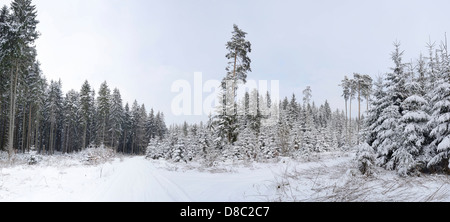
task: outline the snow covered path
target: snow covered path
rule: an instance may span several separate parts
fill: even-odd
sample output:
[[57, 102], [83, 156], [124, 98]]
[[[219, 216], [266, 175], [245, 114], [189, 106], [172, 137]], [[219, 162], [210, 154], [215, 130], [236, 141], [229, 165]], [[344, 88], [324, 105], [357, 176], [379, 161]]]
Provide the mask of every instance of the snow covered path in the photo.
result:
[[[245, 174], [227, 172], [221, 173], [200, 172], [196, 170], [168, 170], [165, 161], [150, 161], [142, 157], [132, 157], [121, 160], [117, 159], [111, 162], [94, 166], [79, 164], [72, 165], [58, 164], [58, 167], [52, 166], [34, 166], [22, 165], [10, 168], [2, 168], [0, 172], [0, 201], [37, 201], [90, 202], [181, 202], [204, 201], [246, 201], [249, 197], [245, 193], [254, 190], [255, 184], [273, 179], [273, 175], [269, 169], [254, 171], [247, 169]], [[253, 199], [250, 195], [251, 200], [262, 201], [256, 195]]]
[[161, 174], [158, 171], [149, 161], [141, 157], [136, 157], [123, 161], [115, 167], [113, 175], [104, 183], [96, 189], [96, 196], [92, 199], [95, 201], [107, 202], [111, 201], [128, 202], [144, 202], [148, 201], [157, 202], [171, 201], [178, 202], [188, 202], [192, 200], [181, 188]]

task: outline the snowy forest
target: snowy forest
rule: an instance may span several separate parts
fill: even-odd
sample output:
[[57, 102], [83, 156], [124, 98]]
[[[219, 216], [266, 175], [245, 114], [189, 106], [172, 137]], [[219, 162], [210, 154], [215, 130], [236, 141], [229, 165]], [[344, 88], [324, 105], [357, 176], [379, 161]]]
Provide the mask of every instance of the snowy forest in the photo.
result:
[[0, 12], [0, 106], [0, 148], [10, 153], [17, 152], [23, 153], [35, 148], [40, 154], [69, 153], [79, 151], [87, 147], [105, 146], [120, 152], [131, 154], [144, 154], [150, 138], [157, 138], [162, 139], [167, 131], [163, 112], [156, 112], [152, 109], [147, 110], [144, 104], [139, 104], [135, 100], [131, 106], [123, 103], [119, 89], [110, 89], [106, 81], [102, 83], [97, 94], [87, 79], [79, 91], [73, 90], [63, 94], [61, 81], [47, 80], [41, 70], [39, 62], [36, 58], [37, 54], [35, 43], [40, 34], [36, 28], [38, 23], [36, 9], [31, 0], [18, 0], [12, 2], [10, 7], [3, 6]]
[[[36, 27], [38, 23], [36, 8], [30, 0], [14, 0], [10, 7], [3, 6], [0, 13], [0, 148], [11, 155], [36, 149], [39, 154], [70, 153], [80, 151], [88, 147], [104, 147], [127, 154], [144, 155], [152, 159], [167, 159], [175, 162], [204, 161], [211, 166], [222, 160], [238, 160], [262, 162], [281, 157], [304, 158], [311, 154], [337, 150], [346, 151], [358, 146], [358, 157], [363, 174], [375, 165], [397, 171], [399, 175], [415, 175], [421, 172], [449, 172], [450, 130], [450, 64], [446, 40], [438, 47], [430, 43], [427, 56], [420, 55], [417, 61], [408, 63], [402, 61], [402, 52], [399, 43], [395, 43], [395, 49], [392, 55], [393, 66], [390, 72], [373, 80], [369, 75], [354, 73], [352, 78], [345, 77], [340, 83], [345, 110], [333, 109], [326, 100], [317, 105], [313, 100], [313, 89], [308, 87], [300, 94], [294, 94], [279, 101], [272, 101], [270, 92], [249, 91], [243, 98], [237, 98], [236, 91], [246, 81], [252, 70], [250, 55], [253, 46], [246, 38], [247, 33], [234, 24], [231, 40], [226, 45], [228, 62], [221, 86], [220, 103], [215, 114], [211, 115], [208, 121], [195, 124], [174, 124], [166, 126], [163, 113], [150, 109], [136, 101], [131, 105], [123, 103], [119, 89], [110, 89], [106, 80], [96, 92], [87, 79], [79, 91], [73, 90], [63, 93], [61, 81], [47, 80], [40, 69], [35, 42], [40, 35]], [[352, 115], [352, 105], [358, 108], [358, 113]]]

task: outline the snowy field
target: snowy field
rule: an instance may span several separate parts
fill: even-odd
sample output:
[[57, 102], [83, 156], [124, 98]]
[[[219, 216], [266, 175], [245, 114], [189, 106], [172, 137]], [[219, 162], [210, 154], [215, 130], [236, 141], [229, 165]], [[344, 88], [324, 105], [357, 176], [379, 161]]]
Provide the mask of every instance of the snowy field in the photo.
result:
[[303, 160], [281, 159], [271, 163], [221, 163], [213, 167], [205, 168], [201, 163], [193, 162], [189, 164], [150, 160], [140, 157], [117, 156], [105, 151], [90, 150], [79, 154], [44, 156], [37, 165], [27, 165], [25, 156], [17, 156], [13, 164], [8, 163], [3, 153], [0, 157], [0, 201], [25, 201], [102, 202], [106, 201], [131, 202], [199, 202], [286, 201], [327, 201], [450, 201], [450, 178], [444, 175], [423, 175], [419, 177], [400, 178], [396, 173], [377, 168], [374, 176], [370, 177], [363, 176], [357, 171], [353, 153], [334, 152], [317, 154]]

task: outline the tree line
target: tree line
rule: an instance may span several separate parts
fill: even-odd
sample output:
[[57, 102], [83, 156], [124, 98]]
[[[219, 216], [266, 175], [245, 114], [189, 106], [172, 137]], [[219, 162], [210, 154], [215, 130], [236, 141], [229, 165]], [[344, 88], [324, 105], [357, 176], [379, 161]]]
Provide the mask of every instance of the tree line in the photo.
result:
[[11, 156], [14, 152], [28, 152], [32, 147], [42, 154], [52, 154], [56, 152], [68, 153], [80, 150], [90, 146], [105, 146], [110, 147], [117, 151], [133, 154], [143, 154], [151, 138], [163, 138], [167, 130], [162, 112], [155, 112], [152, 108], [148, 114], [144, 104], [138, 104], [136, 100], [130, 107], [128, 103], [123, 106], [120, 91], [116, 88], [112, 92], [106, 82], [102, 83], [97, 95], [87, 80], [83, 85], [80, 91], [71, 90], [63, 95], [61, 81], [47, 81], [41, 70], [40, 65], [36, 58], [37, 54], [35, 42], [40, 35], [35, 26], [38, 24], [36, 7], [31, 0], [13, 0], [10, 6], [3, 6], [0, 11], [0, 149], [8, 151]]

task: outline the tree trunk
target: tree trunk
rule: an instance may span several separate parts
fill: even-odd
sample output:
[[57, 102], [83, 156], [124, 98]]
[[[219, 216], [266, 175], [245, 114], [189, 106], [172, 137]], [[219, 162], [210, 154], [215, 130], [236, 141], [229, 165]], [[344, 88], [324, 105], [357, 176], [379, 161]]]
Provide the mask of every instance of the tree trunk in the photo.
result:
[[360, 127], [361, 117], [360, 113], [361, 109], [360, 110], [361, 104], [361, 90], [360, 83], [358, 83], [358, 129], [357, 127], [358, 131], [357, 140], [357, 145], [359, 145], [359, 137]]
[[28, 125], [27, 142], [28, 143], [26, 145], [29, 153], [30, 149], [31, 143], [32, 129], [32, 123], [31, 119], [32, 115], [31, 114], [32, 108], [31, 104], [29, 110]]
[[[34, 138], [34, 145], [36, 149], [39, 147], [38, 141], [40, 140], [38, 140], [39, 136], [39, 117], [36, 117], [35, 133]], [[39, 115], [38, 113], [37, 115]]]
[[104, 117], [103, 121], [103, 125], [102, 128], [103, 126], [102, 131], [102, 144], [105, 145], [105, 126], [106, 122]]
[[67, 137], [66, 144], [66, 153], [67, 153], [71, 152], [70, 139], [70, 124], [69, 122], [67, 129], [67, 135], [66, 139]]
[[122, 145], [123, 153], [124, 155], [125, 153], [126, 141], [127, 133], [126, 135], [127, 131], [125, 130], [124, 134], [123, 147]]
[[54, 134], [53, 136], [54, 132], [53, 134], [54, 129], [53, 131], [54, 127], [54, 123], [52, 122], [51, 121], [50, 132], [49, 147], [49, 153], [52, 154], [53, 150], [53, 142], [54, 138], [53, 140]]
[[347, 136], [347, 141], [349, 142], [348, 126], [348, 109], [347, 111], [348, 105], [348, 99], [345, 99], [345, 128]]
[[352, 130], [352, 126], [351, 122], [352, 122], [351, 114], [352, 108], [351, 103], [352, 105], [352, 100], [350, 97], [349, 112], [349, 146], [351, 146], [351, 140], [352, 134], [351, 136]]
[[26, 137], [26, 132], [25, 128], [26, 122], [26, 118], [25, 111], [26, 113], [26, 108], [25, 108], [26, 106], [24, 105], [23, 111], [22, 128], [22, 146], [21, 144], [22, 153], [25, 153], [25, 149], [26, 143], [25, 145]]
[[86, 148], [86, 144], [87, 130], [87, 122], [85, 122], [83, 131], [82, 146], [82, 150]]
[[16, 69], [15, 76], [13, 70], [11, 73], [11, 83], [12, 83], [10, 87], [11, 88], [10, 99], [10, 111], [9, 120], [8, 143], [8, 154], [10, 161], [13, 154], [14, 154], [14, 150], [13, 146], [14, 142], [15, 116], [15, 112], [16, 106], [15, 102], [16, 92], [16, 87], [18, 76], [19, 68], [17, 60], [16, 62]]

